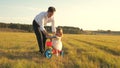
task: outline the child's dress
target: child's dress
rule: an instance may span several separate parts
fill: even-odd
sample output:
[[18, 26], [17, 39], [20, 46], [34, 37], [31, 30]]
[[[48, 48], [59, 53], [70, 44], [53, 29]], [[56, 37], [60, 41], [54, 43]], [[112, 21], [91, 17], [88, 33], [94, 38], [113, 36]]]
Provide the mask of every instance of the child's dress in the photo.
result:
[[62, 46], [61, 37], [55, 36], [57, 37], [52, 39], [53, 48], [55, 48], [57, 50], [61, 51], [62, 50]]

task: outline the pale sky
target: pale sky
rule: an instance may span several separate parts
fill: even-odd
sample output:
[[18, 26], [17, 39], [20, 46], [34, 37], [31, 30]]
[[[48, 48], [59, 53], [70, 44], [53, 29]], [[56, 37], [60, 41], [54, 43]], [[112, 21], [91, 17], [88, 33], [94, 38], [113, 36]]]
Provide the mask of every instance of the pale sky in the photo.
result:
[[85, 30], [96, 30], [100, 29], [105, 30], [109, 30], [120, 31], [120, 0], [0, 0], [0, 22], [4, 22], [11, 23], [11, 22], [16, 23], [28, 24], [32, 24], [32, 21], [36, 15], [42, 11], [47, 11], [48, 7], [50, 6], [54, 6], [56, 8], [55, 17], [55, 22], [56, 26], [72, 26], [82, 28]]

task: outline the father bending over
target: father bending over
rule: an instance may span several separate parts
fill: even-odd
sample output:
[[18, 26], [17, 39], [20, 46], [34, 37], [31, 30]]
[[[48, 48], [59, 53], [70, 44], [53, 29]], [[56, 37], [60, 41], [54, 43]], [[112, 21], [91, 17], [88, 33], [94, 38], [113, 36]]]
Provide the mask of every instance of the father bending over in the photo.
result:
[[49, 7], [47, 12], [42, 12], [37, 15], [36, 16], [33, 21], [33, 27], [37, 40], [39, 47], [39, 53], [40, 51], [43, 56], [45, 49], [45, 48], [46, 39], [48, 38], [45, 38], [50, 36], [44, 27], [47, 23], [51, 22], [52, 33], [55, 34], [56, 30], [55, 25], [54, 18], [53, 14], [54, 16], [54, 12], [57, 10], [53, 7]]

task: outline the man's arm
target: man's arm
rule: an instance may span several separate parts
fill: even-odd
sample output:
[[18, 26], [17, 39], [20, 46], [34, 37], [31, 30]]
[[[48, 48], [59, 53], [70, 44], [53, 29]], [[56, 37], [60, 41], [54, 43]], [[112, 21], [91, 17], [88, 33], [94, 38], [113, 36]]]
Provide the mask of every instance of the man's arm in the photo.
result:
[[39, 21], [40, 29], [44, 34], [44, 35], [48, 36], [48, 33], [44, 27], [44, 20], [42, 18], [40, 22]]
[[52, 34], [55, 35], [56, 31], [54, 18], [53, 18], [51, 26], [52, 28]]

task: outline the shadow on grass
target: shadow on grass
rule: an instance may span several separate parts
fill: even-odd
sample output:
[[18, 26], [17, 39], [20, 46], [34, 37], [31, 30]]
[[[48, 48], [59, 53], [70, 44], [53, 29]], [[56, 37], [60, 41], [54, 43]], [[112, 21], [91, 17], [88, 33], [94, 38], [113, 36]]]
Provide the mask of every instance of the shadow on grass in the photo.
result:
[[4, 52], [0, 52], [0, 57], [5, 57], [12, 60], [22, 59], [31, 60], [34, 58], [36, 58], [41, 59], [46, 58], [38, 52], [37, 51], [33, 51], [23, 52], [6, 52], [2, 51]]

